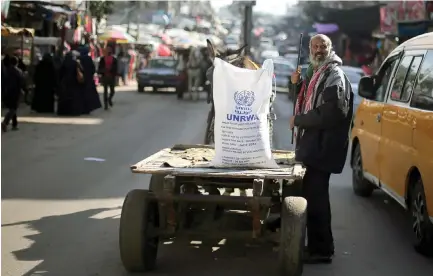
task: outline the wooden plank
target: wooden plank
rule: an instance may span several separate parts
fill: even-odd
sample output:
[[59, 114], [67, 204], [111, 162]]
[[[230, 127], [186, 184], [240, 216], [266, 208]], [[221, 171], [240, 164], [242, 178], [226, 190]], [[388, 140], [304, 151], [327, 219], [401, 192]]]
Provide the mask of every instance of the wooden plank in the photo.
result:
[[242, 178], [284, 179], [302, 178], [305, 172], [304, 167], [294, 160], [294, 152], [281, 150], [272, 150], [275, 160], [280, 164], [280, 168], [276, 169], [246, 168], [214, 168], [209, 166], [209, 162], [213, 159], [214, 154], [214, 150], [213, 146], [205, 145], [186, 145], [181, 144], [162, 150], [130, 167], [133, 173], [154, 174], [170, 174], [176, 176], [188, 176]]

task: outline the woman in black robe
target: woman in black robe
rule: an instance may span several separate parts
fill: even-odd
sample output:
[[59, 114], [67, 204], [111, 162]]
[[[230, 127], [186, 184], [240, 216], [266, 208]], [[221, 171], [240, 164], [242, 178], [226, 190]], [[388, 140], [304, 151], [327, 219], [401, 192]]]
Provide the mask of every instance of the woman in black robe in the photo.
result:
[[58, 103], [57, 114], [59, 115], [74, 116], [78, 116], [84, 113], [84, 100], [82, 91], [84, 90], [84, 84], [79, 82], [77, 70], [83, 71], [75, 56], [74, 56], [72, 52], [68, 52], [65, 57], [59, 74], [60, 80], [60, 86]]
[[83, 69], [84, 77], [84, 87], [83, 91], [84, 107], [84, 114], [88, 114], [93, 111], [97, 109], [102, 107], [102, 105], [96, 87], [94, 80], [94, 76], [96, 71], [95, 66], [93, 61], [89, 55], [89, 51], [87, 47], [82, 47], [80, 50], [80, 58], [79, 56], [80, 63]]
[[54, 66], [53, 60], [50, 54], [45, 54], [40, 62], [35, 69], [34, 80], [35, 88], [32, 101], [31, 108], [35, 111], [39, 113], [54, 113], [55, 109], [55, 97], [57, 90], [58, 86], [58, 82], [57, 73]]

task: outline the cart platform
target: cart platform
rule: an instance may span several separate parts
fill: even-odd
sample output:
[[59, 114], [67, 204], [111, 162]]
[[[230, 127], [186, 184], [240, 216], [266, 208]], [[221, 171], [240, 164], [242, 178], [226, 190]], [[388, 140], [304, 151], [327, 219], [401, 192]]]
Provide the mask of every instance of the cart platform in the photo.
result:
[[305, 170], [301, 163], [295, 161], [295, 155], [293, 151], [276, 150], [272, 150], [274, 158], [280, 168], [276, 169], [240, 168], [220, 168], [210, 167], [210, 161], [214, 158], [215, 152], [213, 146], [205, 145], [187, 145], [179, 144], [170, 148], [166, 148], [131, 166], [132, 173], [155, 174], [160, 174], [178, 176], [189, 176], [240, 178], [263, 179], [299, 179], [304, 176]]

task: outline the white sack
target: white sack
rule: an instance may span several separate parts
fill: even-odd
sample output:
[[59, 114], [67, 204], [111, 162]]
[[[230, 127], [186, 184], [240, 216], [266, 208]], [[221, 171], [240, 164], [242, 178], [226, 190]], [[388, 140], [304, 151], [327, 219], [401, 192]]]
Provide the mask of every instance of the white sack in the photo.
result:
[[211, 166], [220, 167], [240, 167], [263, 168], [279, 168], [274, 160], [271, 152], [268, 117], [270, 110], [270, 102], [272, 95], [273, 69], [273, 64], [272, 60], [267, 60], [263, 63], [263, 67], [258, 70], [251, 70], [236, 67], [216, 57], [214, 61], [213, 86], [213, 96], [215, 108], [215, 127], [214, 131], [215, 139], [215, 156], [211, 163]]

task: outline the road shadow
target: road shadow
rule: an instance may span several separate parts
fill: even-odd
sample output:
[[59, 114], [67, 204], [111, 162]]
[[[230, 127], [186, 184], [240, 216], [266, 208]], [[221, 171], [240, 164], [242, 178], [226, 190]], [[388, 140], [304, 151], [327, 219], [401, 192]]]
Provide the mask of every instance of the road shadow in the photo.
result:
[[[117, 275], [129, 275], [122, 267], [118, 250], [118, 229], [120, 208], [98, 208], [64, 215], [44, 217], [38, 220], [2, 225], [3, 232], [9, 227], [24, 226], [29, 230], [37, 233], [23, 237], [32, 241], [30, 247], [11, 252], [18, 261], [40, 261], [40, 263], [22, 276], [42, 275], [46, 276], [73, 275], [102, 275], [106, 276]], [[145, 275], [200, 275], [229, 275], [238, 276], [244, 274], [262, 276], [266, 274], [277, 275], [277, 253], [273, 251], [271, 246], [246, 246], [244, 242], [232, 242], [228, 239], [224, 245], [215, 240], [205, 240], [200, 243], [183, 240], [171, 243], [161, 244], [158, 256], [158, 266], [156, 270]]]

